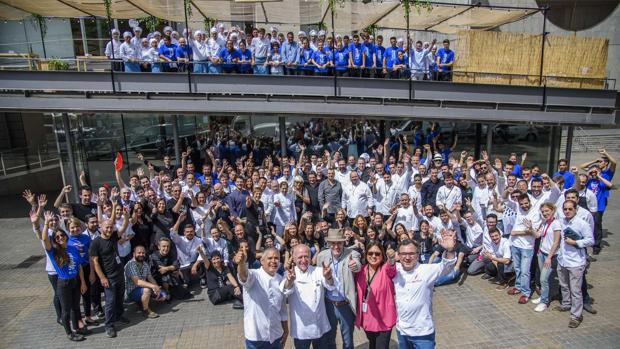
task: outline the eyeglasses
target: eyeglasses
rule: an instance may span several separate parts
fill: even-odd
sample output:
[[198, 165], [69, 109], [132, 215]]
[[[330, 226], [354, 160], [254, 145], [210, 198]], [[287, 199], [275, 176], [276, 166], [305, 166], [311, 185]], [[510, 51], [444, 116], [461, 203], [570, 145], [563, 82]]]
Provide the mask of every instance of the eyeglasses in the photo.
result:
[[381, 257], [382, 255], [382, 253], [380, 252], [367, 252], [367, 256], [374, 256]]

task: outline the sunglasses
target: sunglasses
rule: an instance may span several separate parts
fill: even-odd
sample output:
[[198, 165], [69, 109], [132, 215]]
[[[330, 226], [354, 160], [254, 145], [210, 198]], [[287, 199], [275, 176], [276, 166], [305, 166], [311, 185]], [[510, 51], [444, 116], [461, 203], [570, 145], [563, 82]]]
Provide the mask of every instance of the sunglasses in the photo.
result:
[[62, 239], [66, 239], [68, 238], [64, 235], [57, 235], [53, 238], [56, 240]]
[[367, 255], [370, 256], [374, 256], [381, 257], [382, 255], [382, 253], [380, 252], [367, 252]]

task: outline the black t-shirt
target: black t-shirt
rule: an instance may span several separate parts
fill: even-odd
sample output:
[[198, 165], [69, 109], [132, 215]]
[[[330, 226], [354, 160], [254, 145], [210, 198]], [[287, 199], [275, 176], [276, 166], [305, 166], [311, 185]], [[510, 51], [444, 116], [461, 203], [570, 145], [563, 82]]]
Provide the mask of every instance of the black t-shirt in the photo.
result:
[[[186, 224], [194, 224], [191, 212], [190, 213], [191, 204], [191, 200], [185, 196], [182, 200], [181, 207], [179, 212], [184, 211], [186, 212], [186, 217], [182, 223], [181, 221], [180, 230], [182, 230]], [[166, 210], [172, 213], [173, 219], [175, 223], [178, 218], [180, 213], [175, 213], [171, 210], [177, 205], [177, 199], [171, 199], [166, 202]]]
[[[455, 246], [455, 250], [454, 251], [457, 255], [462, 252], [466, 255], [470, 254], [471, 250], [470, 248], [458, 241], [457, 241]], [[441, 256], [445, 250], [444, 249], [441, 245], [437, 244], [436, 250]]]
[[98, 257], [101, 268], [106, 278], [111, 279], [115, 279], [123, 275], [123, 266], [117, 250], [118, 235], [116, 231], [114, 231], [109, 239], [104, 239], [100, 236], [94, 239], [90, 245], [89, 254], [92, 257]]
[[414, 240], [417, 244], [419, 252], [423, 255], [426, 254], [431, 254], [433, 251], [433, 240], [432, 233], [429, 232], [428, 236], [426, 238], [422, 238], [421, 234], [419, 231], [414, 233]]
[[246, 225], [248, 233], [255, 237], [256, 235], [256, 227], [259, 226], [264, 234], [266, 231], [266, 223], [264, 217], [264, 204], [260, 201], [257, 203], [252, 200], [250, 207], [246, 208], [245, 213], [247, 221]]
[[228, 280], [227, 275], [230, 271], [227, 266], [222, 265], [222, 271], [218, 272], [213, 265], [210, 265], [206, 272], [206, 279], [208, 291], [209, 294], [216, 291], [216, 290], [225, 286], [228, 284]]
[[97, 215], [97, 206], [96, 204], [91, 202], [86, 205], [84, 205], [80, 203], [72, 203], [70, 204], [73, 212], [73, 215], [81, 221], [86, 223], [86, 216], [89, 214]]

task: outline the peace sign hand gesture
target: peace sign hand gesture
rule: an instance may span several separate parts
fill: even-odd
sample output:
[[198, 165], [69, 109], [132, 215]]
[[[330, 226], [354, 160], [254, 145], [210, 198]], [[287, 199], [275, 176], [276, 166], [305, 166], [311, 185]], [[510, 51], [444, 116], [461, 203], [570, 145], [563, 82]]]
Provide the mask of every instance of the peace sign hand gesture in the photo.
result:
[[324, 261], [323, 264], [323, 275], [325, 279], [325, 280], [329, 281], [332, 280], [332, 271], [331, 267], [328, 263]]

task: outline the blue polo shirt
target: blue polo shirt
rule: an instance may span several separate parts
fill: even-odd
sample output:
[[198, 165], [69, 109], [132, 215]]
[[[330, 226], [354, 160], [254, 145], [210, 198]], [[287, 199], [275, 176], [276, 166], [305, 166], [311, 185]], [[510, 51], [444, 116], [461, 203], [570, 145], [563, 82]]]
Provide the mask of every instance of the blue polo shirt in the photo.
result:
[[337, 48], [334, 54], [333, 59], [334, 61], [335, 69], [339, 71], [347, 70], [348, 64], [348, 56], [349, 52], [347, 48], [343, 48], [339, 50]]
[[[447, 50], [442, 47], [442, 48], [438, 49], [436, 55], [436, 56], [440, 58], [440, 64], [446, 64], [454, 61], [454, 51], [453, 51], [449, 49]], [[450, 71], [453, 69], [450, 67], [442, 67], [443, 72], [444, 71]]]

